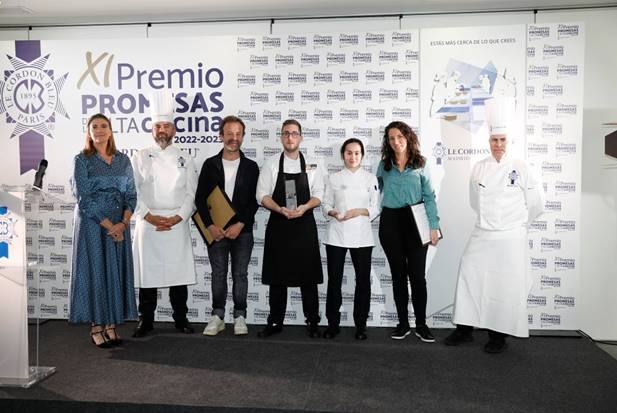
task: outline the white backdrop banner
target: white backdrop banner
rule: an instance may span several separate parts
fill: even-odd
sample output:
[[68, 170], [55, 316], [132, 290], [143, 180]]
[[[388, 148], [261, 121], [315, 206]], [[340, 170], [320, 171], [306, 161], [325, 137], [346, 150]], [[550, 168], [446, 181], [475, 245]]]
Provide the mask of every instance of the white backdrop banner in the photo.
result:
[[530, 328], [577, 329], [576, 310], [580, 261], [581, 161], [583, 101], [584, 26], [579, 24], [529, 25], [527, 35], [527, 53], [526, 117], [527, 155], [530, 162], [540, 170], [546, 198], [545, 214], [533, 223], [529, 237], [529, 269], [534, 276], [534, 284], [528, 299]]
[[427, 283], [430, 295], [428, 313], [433, 315], [433, 325], [451, 326], [452, 306], [456, 284], [459, 261], [477, 217], [469, 205], [469, 176], [474, 163], [490, 155], [485, 117], [484, 101], [493, 96], [511, 96], [516, 98], [519, 133], [515, 132], [513, 142], [507, 150], [518, 152], [519, 141], [523, 140], [524, 108], [525, 50], [525, 25], [507, 26], [427, 29], [421, 31], [421, 128], [422, 150], [428, 159], [438, 200], [438, 208], [444, 232], [444, 238], [437, 249], [431, 249], [435, 254], [427, 274]]
[[[3, 153], [0, 165], [0, 183], [17, 184], [30, 183], [41, 158], [49, 161], [44, 189], [64, 200], [29, 207], [28, 227], [42, 229], [35, 239], [29, 239], [30, 259], [37, 259], [41, 266], [29, 276], [40, 280], [40, 288], [30, 288], [31, 315], [54, 318], [67, 318], [74, 202], [69, 185], [73, 156], [84, 147], [86, 118], [100, 111], [111, 117], [118, 149], [129, 155], [151, 144], [148, 95], [155, 90], [170, 89], [175, 93], [177, 135], [173, 143], [195, 158], [197, 167], [222, 148], [218, 135], [220, 120], [229, 113], [240, 116], [247, 125], [243, 150], [261, 166], [265, 158], [281, 153], [278, 131], [283, 120], [294, 117], [303, 124], [303, 153], [321, 163], [330, 174], [343, 167], [338, 151], [343, 140], [353, 136], [363, 140], [366, 147], [365, 168], [374, 170], [379, 159], [383, 127], [392, 120], [403, 120], [421, 129], [420, 137], [436, 183], [445, 238], [436, 254], [432, 251], [428, 268], [430, 324], [448, 328], [458, 259], [472, 226], [466, 189], [470, 163], [487, 153], [486, 131], [481, 118], [482, 99], [495, 94], [512, 94], [524, 106], [526, 45], [525, 26], [493, 28], [416, 30], [376, 32], [195, 38], [0, 42], [0, 67], [4, 71], [0, 83], [0, 124]], [[382, 249], [378, 245], [373, 254], [371, 312], [368, 325], [394, 325], [397, 321], [392, 295], [389, 270]], [[255, 222], [255, 246], [249, 269], [248, 322], [264, 324], [268, 312], [267, 287], [261, 284], [261, 262], [267, 213], [260, 209]], [[189, 319], [205, 323], [211, 311], [211, 271], [206, 249], [197, 233], [193, 231], [198, 284], [189, 288]], [[354, 270], [348, 257], [343, 284], [342, 325], [352, 325]], [[582, 82], [583, 42], [569, 37], [578, 54], [551, 62], [563, 66], [578, 65], [579, 75], [569, 80]], [[286, 323], [303, 323], [299, 289], [291, 289]], [[157, 320], [171, 321], [171, 310], [165, 290], [160, 292]], [[580, 158], [569, 155], [561, 160], [578, 173], [571, 179], [580, 187]], [[580, 127], [580, 109], [564, 128], [569, 139], [580, 139], [580, 129], [577, 136], [570, 134], [570, 124]], [[579, 210], [579, 188], [567, 196], [573, 212]], [[319, 210], [315, 210], [320, 237], [324, 234], [326, 223]], [[575, 296], [576, 285], [568, 283], [568, 294], [554, 286], [555, 295]], [[325, 312], [325, 284], [320, 287], [320, 309]], [[556, 69], [545, 82], [549, 85], [563, 73]], [[228, 296], [228, 320], [234, 304]], [[538, 277], [555, 278], [546, 271]], [[555, 145], [571, 144], [565, 138]], [[325, 272], [325, 249], [321, 249]], [[378, 219], [373, 226], [376, 235]]]

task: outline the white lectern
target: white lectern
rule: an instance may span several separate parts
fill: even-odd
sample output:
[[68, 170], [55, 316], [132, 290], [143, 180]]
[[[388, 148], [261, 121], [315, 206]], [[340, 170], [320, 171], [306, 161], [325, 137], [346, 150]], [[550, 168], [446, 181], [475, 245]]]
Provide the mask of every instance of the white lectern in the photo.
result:
[[[55, 367], [39, 367], [38, 352], [39, 345], [38, 338], [39, 319], [36, 318], [36, 335], [34, 340], [35, 364], [29, 365], [28, 310], [28, 290], [27, 273], [29, 268], [34, 269], [38, 266], [38, 259], [31, 262], [27, 261], [28, 254], [26, 237], [37, 238], [39, 229], [26, 227], [25, 201], [35, 205], [54, 197], [30, 186], [4, 186], [0, 186], [0, 317], [2, 329], [0, 336], [0, 386], [11, 386], [28, 387], [54, 373]], [[35, 249], [33, 257], [38, 257], [38, 243], [29, 248]], [[33, 281], [38, 292], [38, 276]]]

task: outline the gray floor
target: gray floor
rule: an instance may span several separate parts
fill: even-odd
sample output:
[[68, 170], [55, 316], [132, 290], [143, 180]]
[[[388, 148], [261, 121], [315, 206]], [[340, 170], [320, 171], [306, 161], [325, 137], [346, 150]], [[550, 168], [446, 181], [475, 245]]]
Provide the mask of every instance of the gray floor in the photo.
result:
[[600, 343], [596, 343], [596, 345], [610, 355], [617, 360], [617, 342], [610, 344]]
[[[586, 338], [560, 337], [533, 337], [527, 340], [510, 338], [508, 351], [499, 355], [488, 355], [481, 350], [487, 333], [479, 331], [475, 333], [475, 341], [456, 348], [447, 347], [441, 343], [450, 330], [434, 330], [438, 343], [424, 344], [412, 335], [404, 340], [391, 340], [388, 336], [389, 329], [370, 328], [368, 341], [360, 342], [353, 339], [353, 329], [346, 328], [335, 340], [309, 339], [301, 326], [287, 327], [282, 334], [265, 340], [255, 337], [258, 326], [251, 326], [250, 336], [234, 337], [230, 326], [218, 337], [204, 337], [200, 334], [184, 335], [176, 333], [171, 324], [157, 324], [154, 334], [142, 339], [128, 339], [134, 323], [121, 327], [126, 341], [122, 347], [106, 350], [98, 349], [88, 342], [87, 326], [70, 326], [64, 321], [53, 321], [41, 326], [41, 364], [58, 367], [57, 373], [30, 389], [0, 389], [0, 411], [14, 411], [18, 401], [35, 408], [16, 408], [20, 411], [35, 411], [41, 400], [61, 404], [56, 411], [66, 411], [69, 403], [78, 411], [89, 410], [88, 403], [113, 402], [114, 406], [105, 405], [107, 412], [127, 410], [149, 412], [154, 411], [146, 403], [164, 406], [189, 406], [217, 411], [224, 408], [350, 412], [414, 411], [533, 412], [614, 412], [617, 405], [617, 361]], [[205, 327], [197, 324], [198, 333]]]

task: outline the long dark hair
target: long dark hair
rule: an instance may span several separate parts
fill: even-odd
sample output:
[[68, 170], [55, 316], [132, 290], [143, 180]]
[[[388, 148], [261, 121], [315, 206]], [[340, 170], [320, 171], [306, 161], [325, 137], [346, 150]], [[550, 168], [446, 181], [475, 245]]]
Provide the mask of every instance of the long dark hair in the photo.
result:
[[107, 143], [106, 154], [109, 156], [114, 155], [116, 151], [116, 148], [110, 119], [104, 115], [100, 113], [93, 115], [88, 119], [87, 126], [85, 141], [85, 145], [83, 150], [83, 154], [88, 157], [92, 156], [96, 152], [96, 148], [94, 147], [94, 143], [90, 135], [90, 131], [89, 129], [92, 122], [97, 119], [102, 119], [106, 121], [110, 130], [111, 135]]
[[399, 121], [394, 121], [389, 124], [385, 128], [382, 146], [382, 159], [384, 162], [384, 170], [389, 171], [396, 160], [396, 156], [389, 144], [388, 134], [391, 129], [398, 129], [407, 141], [407, 163], [405, 167], [411, 167], [415, 169], [424, 167], [426, 159], [421, 154], [419, 148], [419, 139], [412, 129], [405, 122]]

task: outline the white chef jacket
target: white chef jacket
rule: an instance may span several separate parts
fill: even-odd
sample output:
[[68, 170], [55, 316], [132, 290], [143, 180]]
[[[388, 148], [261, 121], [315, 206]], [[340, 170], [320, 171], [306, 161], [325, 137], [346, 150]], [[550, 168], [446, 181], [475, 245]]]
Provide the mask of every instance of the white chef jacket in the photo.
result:
[[[256, 192], [256, 197], [257, 201], [260, 205], [264, 196], [272, 196], [275, 188], [279, 170], [280, 153], [267, 159], [262, 166], [258, 180]], [[310, 196], [322, 200], [324, 192], [324, 183], [323, 168], [317, 162], [309, 160], [305, 157], [306, 170], [310, 191]], [[283, 165], [285, 173], [295, 174], [301, 172], [300, 156], [295, 160], [284, 155]]]
[[533, 221], [543, 210], [541, 183], [527, 163], [519, 159], [514, 159], [505, 154], [499, 163], [491, 156], [478, 162], [473, 168], [470, 179], [470, 200], [471, 206], [478, 215], [476, 226], [482, 229], [492, 231], [501, 231], [524, 227], [529, 222]]
[[[379, 190], [376, 176], [360, 168], [354, 172], [344, 167], [341, 171], [331, 175], [326, 179], [325, 194], [321, 206], [324, 216], [329, 220], [326, 235], [325, 244], [339, 247], [352, 248], [366, 247], [375, 245], [371, 223], [379, 214]], [[369, 211], [369, 216], [362, 215], [345, 221], [340, 221], [328, 215], [332, 209], [344, 214], [348, 209], [365, 208]]]
[[526, 224], [536, 218], [543, 210], [543, 193], [541, 183], [530, 168], [524, 161], [511, 158], [506, 153], [499, 163], [491, 156], [477, 163], [473, 168], [470, 179], [470, 200], [472, 208], [478, 213], [478, 220], [460, 262], [453, 317], [454, 323], [484, 328], [520, 337], [528, 337], [527, 297], [533, 283], [527, 269]]
[[[138, 151], [132, 158], [137, 194], [137, 205], [134, 215], [137, 221], [133, 238], [133, 256], [136, 287], [153, 288], [192, 284], [196, 284], [196, 277], [189, 222], [191, 216], [195, 210], [194, 200], [197, 183], [197, 173], [192, 157], [174, 146], [168, 146], [164, 150], [157, 146]], [[144, 217], [149, 211], [151, 215], [170, 216], [178, 215], [183, 219], [168, 231], [156, 231], [156, 227], [145, 221]]]

